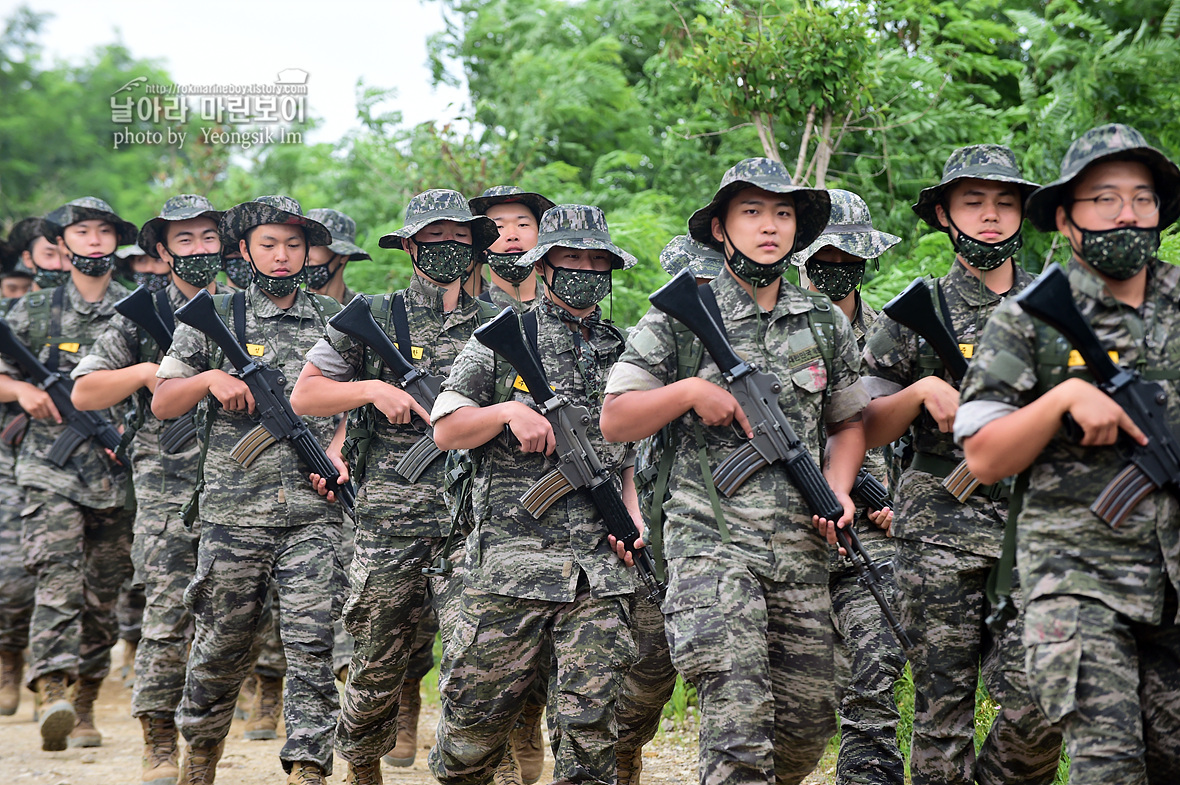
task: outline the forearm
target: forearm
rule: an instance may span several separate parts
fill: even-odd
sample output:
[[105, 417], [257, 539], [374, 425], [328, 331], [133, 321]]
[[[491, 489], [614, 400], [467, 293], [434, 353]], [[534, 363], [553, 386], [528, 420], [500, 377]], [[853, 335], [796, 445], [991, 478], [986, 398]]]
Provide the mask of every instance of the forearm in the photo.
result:
[[483, 407], [471, 406], [463, 406], [433, 422], [433, 435], [435, 443], [441, 450], [464, 449], [471, 449], [481, 446], [499, 435], [508, 421], [509, 408], [514, 402], [508, 402]]
[[172, 419], [188, 413], [208, 394], [211, 375], [218, 371], [206, 371], [191, 377], [163, 379], [159, 380], [152, 400], [152, 413], [161, 420]]
[[693, 408], [693, 384], [701, 380], [688, 378], [655, 389], [631, 391], [607, 396], [600, 416], [600, 427], [605, 439], [611, 442], [635, 442], [654, 434], [666, 425]]
[[355, 381], [343, 382], [325, 377], [317, 367], [309, 363], [304, 368], [290, 395], [290, 401], [293, 409], [297, 414], [305, 416], [327, 417], [349, 411], [373, 402], [373, 397], [370, 391], [372, 385], [384, 383], [377, 380]]
[[622, 488], [622, 496], [624, 504], [642, 534], [644, 530], [643, 521], [636, 488], [634, 481], [634, 467], [628, 467], [621, 472]]
[[852, 486], [863, 463], [865, 454], [865, 441], [864, 424], [860, 420], [843, 422], [839, 427], [829, 426], [829, 434], [825, 448], [824, 476], [833, 489], [844, 494], [850, 493]]
[[973, 474], [984, 484], [990, 484], [1021, 472], [1030, 466], [1045, 448], [1061, 425], [1063, 415], [1069, 409], [1063, 387], [1056, 387], [1029, 404], [985, 425], [975, 434], [964, 439], [963, 446], [968, 466]]
[[109, 408], [119, 403], [149, 384], [148, 375], [154, 376], [157, 365], [153, 363], [140, 363], [126, 368], [94, 371], [75, 380], [71, 396], [72, 403], [78, 410], [101, 410]]
[[873, 399], [863, 411], [863, 431], [866, 447], [870, 449], [889, 444], [902, 436], [921, 412], [923, 397], [914, 384], [893, 394]]

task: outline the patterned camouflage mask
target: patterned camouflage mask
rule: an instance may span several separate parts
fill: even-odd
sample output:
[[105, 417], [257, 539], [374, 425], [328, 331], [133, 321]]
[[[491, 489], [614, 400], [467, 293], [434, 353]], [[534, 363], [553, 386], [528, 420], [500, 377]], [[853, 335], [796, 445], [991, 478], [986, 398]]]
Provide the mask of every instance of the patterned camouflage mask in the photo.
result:
[[255, 266], [253, 269], [254, 281], [261, 290], [275, 297], [282, 298], [294, 293], [306, 278], [306, 265], [296, 273], [282, 277], [271, 276], [261, 273]]
[[609, 294], [611, 287], [611, 271], [577, 270], [553, 266], [546, 258], [546, 263], [553, 272], [551, 292], [572, 309], [579, 310], [590, 308], [597, 304]]
[[34, 275], [34, 283], [42, 289], [52, 288], [65, 285], [66, 282], [70, 280], [70, 275], [69, 271], [64, 269], [54, 270], [47, 270], [38, 268]]
[[497, 253], [489, 251], [486, 254], [487, 261], [491, 269], [499, 276], [512, 283], [519, 283], [527, 279], [533, 273], [533, 267], [523, 266], [519, 263], [525, 252], [505, 253]]
[[449, 284], [461, 277], [465, 278], [472, 263], [472, 245], [453, 240], [435, 242], [417, 242], [417, 254], [416, 265], [421, 272], [434, 281], [444, 285]]
[[733, 250], [727, 261], [734, 275], [755, 287], [759, 288], [767, 286], [782, 277], [789, 263], [790, 252], [773, 264], [762, 264], [755, 262], [738, 249], [729, 238], [722, 223], [722, 231]]
[[200, 253], [183, 256], [172, 254], [171, 268], [176, 275], [187, 284], [201, 288], [207, 287], [213, 280], [222, 265], [220, 253]]
[[92, 277], [101, 277], [109, 273], [113, 266], [115, 256], [113, 253], [104, 256], [94, 257], [82, 257], [75, 254], [67, 248], [71, 258], [71, 262], [75, 268], [85, 275]]
[[862, 282], [867, 263], [863, 260], [856, 262], [830, 262], [812, 258], [806, 262], [807, 275], [818, 290], [834, 301], [844, 300]]
[[1078, 227], [1082, 237], [1080, 256], [1088, 264], [1100, 273], [1115, 280], [1126, 280], [1137, 274], [1154, 256], [1160, 245], [1160, 232], [1158, 228], [1122, 227], [1106, 230], [1089, 230]]
[[136, 286], [144, 287], [150, 292], [156, 292], [162, 290], [167, 287], [170, 279], [170, 274], [166, 273], [133, 272], [132, 276]]
[[331, 269], [331, 265], [335, 258], [326, 263], [319, 265], [307, 265], [307, 288], [314, 290], [318, 290], [326, 286], [341, 268]]
[[1019, 229], [1010, 237], [995, 243], [989, 243], [969, 236], [957, 227], [950, 218], [948, 209], [947, 214], [948, 223], [956, 229], [957, 237], [952, 235], [952, 244], [956, 253], [960, 256], [971, 266], [984, 272], [996, 269], [1021, 248], [1023, 243], [1022, 233]]
[[249, 287], [253, 280], [253, 270], [249, 262], [241, 257], [223, 259], [223, 263], [227, 276], [232, 283], [239, 288], [244, 289]]

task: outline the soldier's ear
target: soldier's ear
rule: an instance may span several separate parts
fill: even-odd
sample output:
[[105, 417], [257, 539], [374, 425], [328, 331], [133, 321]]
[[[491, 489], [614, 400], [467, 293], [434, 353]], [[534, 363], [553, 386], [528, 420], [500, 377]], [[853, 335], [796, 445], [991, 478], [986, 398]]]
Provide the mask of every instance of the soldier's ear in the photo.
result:
[[1055, 213], [1055, 222], [1058, 231], [1064, 235], [1068, 236], [1068, 230], [1070, 222], [1066, 209], [1064, 205], [1059, 204], [1056, 208]]
[[239, 240], [239, 251], [244, 259], [252, 263], [252, 259], [249, 253], [248, 243], [246, 239], [244, 238]]
[[710, 229], [711, 227], [711, 234], [716, 241], [723, 243], [725, 242], [725, 237], [719, 217], [714, 216], [711, 220]]
[[942, 227], [949, 230], [949, 222], [947, 212], [943, 204], [940, 203], [935, 205], [935, 214], [937, 219]]

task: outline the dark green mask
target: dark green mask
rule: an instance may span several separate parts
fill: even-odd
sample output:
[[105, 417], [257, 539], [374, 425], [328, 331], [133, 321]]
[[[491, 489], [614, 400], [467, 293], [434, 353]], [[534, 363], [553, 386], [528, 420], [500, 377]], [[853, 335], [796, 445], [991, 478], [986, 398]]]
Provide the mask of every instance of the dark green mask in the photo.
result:
[[533, 268], [526, 266], [521, 266], [518, 262], [524, 256], [524, 252], [508, 253], [498, 253], [487, 251], [486, 256], [489, 266], [496, 274], [512, 283], [519, 283], [527, 279], [533, 272]]
[[1015, 254], [1022, 246], [1022, 233], [1019, 229], [1010, 237], [995, 243], [989, 243], [970, 237], [957, 228], [947, 212], [948, 223], [957, 231], [957, 237], [952, 236], [952, 244], [956, 252], [971, 266], [984, 272], [996, 269]]
[[34, 283], [42, 289], [52, 288], [64, 285], [70, 279], [70, 275], [69, 271], [65, 269], [55, 270], [48, 270], [37, 268], [34, 277]]
[[[734, 251], [726, 260], [735, 276], [757, 288], [761, 288], [769, 285], [782, 277], [789, 262], [790, 254], [789, 252], [776, 262], [771, 264], [762, 264], [755, 262], [738, 249], [733, 242], [728, 240]], [[729, 239], [723, 224], [722, 229], [726, 239]]]
[[843, 263], [823, 261], [813, 258], [806, 262], [807, 275], [818, 290], [834, 301], [844, 300], [862, 282], [866, 266], [865, 261]]
[[1159, 228], [1122, 227], [1106, 230], [1089, 230], [1078, 227], [1082, 236], [1081, 258], [1098, 272], [1115, 280], [1126, 280], [1137, 274], [1154, 256], [1160, 245], [1160, 233]]
[[253, 269], [249, 262], [242, 257], [236, 257], [234, 258], [224, 258], [223, 263], [228, 279], [236, 286], [241, 289], [248, 288], [253, 279]]
[[551, 292], [572, 309], [579, 310], [589, 308], [597, 304], [609, 294], [611, 287], [611, 271], [576, 270], [554, 266], [545, 261], [553, 272]]
[[200, 288], [204, 288], [212, 282], [222, 265], [220, 253], [200, 253], [183, 256], [173, 254], [172, 269], [179, 278], [188, 284]]
[[306, 277], [306, 264], [301, 270], [294, 274], [282, 277], [270, 276], [261, 273], [257, 268], [253, 268], [254, 281], [262, 291], [279, 298], [285, 297], [295, 292]]
[[162, 290], [167, 287], [170, 279], [170, 274], [166, 273], [133, 272], [132, 277], [136, 286], [142, 286], [149, 292], [153, 293]]
[[71, 262], [75, 268], [85, 275], [92, 277], [101, 277], [109, 273], [113, 266], [114, 258], [114, 254], [96, 257], [85, 257], [79, 256], [70, 252]]
[[431, 279], [443, 285], [448, 284], [462, 277], [466, 277], [473, 258], [471, 245], [452, 240], [435, 242], [418, 242], [416, 265], [421, 272]]

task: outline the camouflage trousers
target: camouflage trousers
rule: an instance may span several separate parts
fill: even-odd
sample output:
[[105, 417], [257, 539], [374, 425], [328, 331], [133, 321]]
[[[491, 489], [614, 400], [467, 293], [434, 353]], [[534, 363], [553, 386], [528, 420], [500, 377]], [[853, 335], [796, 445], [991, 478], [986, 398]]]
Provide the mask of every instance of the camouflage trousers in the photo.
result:
[[[904, 781], [904, 763], [897, 741], [897, 728], [900, 716], [894, 695], [894, 686], [904, 670], [905, 656], [880, 607], [853, 567], [845, 560], [836, 571], [831, 572], [829, 581], [835, 636], [837, 700], [841, 731], [836, 777], [837, 785], [902, 785]], [[891, 562], [877, 562], [884, 580], [883, 595], [896, 611], [896, 591]]]
[[[992, 639], [984, 622], [990, 610], [984, 594], [987, 578], [995, 559], [917, 541], [899, 540], [895, 564], [899, 618], [916, 646], [910, 661], [915, 690], [915, 712], [911, 751], [911, 772], [915, 785], [926, 783], [950, 784], [1052, 783], [1062, 749], [1062, 737], [1033, 703], [1026, 683], [1021, 618], [1009, 623], [1000, 638]], [[976, 688], [981, 675], [990, 696], [1001, 707], [977, 756], [974, 743]], [[1017, 588], [1012, 597], [1018, 608], [1023, 605]]]
[[93, 509], [46, 490], [27, 487], [22, 515], [21, 545], [27, 570], [36, 577], [35, 604], [30, 625], [30, 663], [25, 675], [29, 686], [46, 674], [63, 671], [72, 682], [78, 678], [101, 679], [107, 675], [118, 629], [115, 608], [120, 587], [131, 573], [130, 549], [133, 513], [123, 508]]
[[683, 677], [695, 684], [701, 712], [699, 777], [702, 785], [784, 785], [801, 782], [815, 767], [836, 728], [834, 690], [833, 637], [830, 598], [826, 584], [779, 583], [758, 575], [741, 563], [705, 557], [670, 559], [669, 588], [664, 608], [672, 662]]
[[646, 600], [647, 591], [641, 588], [633, 595], [630, 603], [632, 636], [636, 644], [637, 660], [627, 673], [616, 706], [616, 717], [618, 728], [618, 750], [628, 752], [641, 748], [653, 739], [658, 729], [664, 706], [671, 697], [676, 681], [676, 672], [671, 662], [663, 615], [659, 606]]
[[506, 749], [510, 733], [537, 678], [539, 660], [545, 656], [545, 640], [549, 638], [556, 663], [550, 681], [550, 718], [557, 728], [553, 773], [555, 783], [611, 783], [615, 781], [617, 733], [614, 710], [624, 675], [636, 659], [629, 621], [629, 596], [594, 599], [583, 577], [573, 602], [558, 603], [488, 594], [468, 587], [463, 591], [459, 619], [445, 652], [439, 687], [442, 709], [436, 744], [429, 756], [430, 771], [443, 785], [480, 785], [489, 782]]
[[421, 570], [430, 566], [444, 544], [441, 537], [390, 537], [372, 533], [363, 528], [357, 532], [356, 551], [349, 574], [350, 590], [342, 618], [355, 643], [336, 733], [336, 747], [341, 757], [352, 763], [372, 763], [389, 751], [396, 743], [397, 719], [402, 686], [413, 654], [419, 651], [415, 671], [421, 672], [425, 650], [431, 650], [427, 672], [432, 666], [433, 630], [419, 630], [434, 587], [438, 589], [435, 599], [438, 624], [447, 640], [451, 626], [445, 600], [462, 580], [453, 573], [450, 578], [427, 578]]
[[202, 522], [196, 573], [184, 595], [195, 621], [195, 634], [188, 665], [182, 700], [176, 713], [178, 727], [190, 745], [214, 746], [227, 736], [241, 684], [253, 666], [252, 645], [273, 576], [281, 602], [279, 628], [288, 665], [283, 702], [287, 739], [279, 755], [287, 771], [294, 762], [314, 762], [330, 773], [332, 765], [332, 737], [339, 705], [332, 669], [332, 620], [338, 616], [344, 588], [337, 550], [342, 535], [339, 522], [283, 528], [214, 525]]
[[116, 616], [118, 624], [118, 639], [132, 643], [138, 643], [142, 635], [143, 618], [146, 600], [143, 585], [136, 574], [128, 577], [120, 591], [116, 606]]
[[1070, 785], [1175, 783], [1180, 775], [1180, 626], [1175, 625], [1176, 594], [1169, 590], [1161, 625], [1134, 623], [1096, 599], [1072, 595], [1042, 596], [1031, 602], [1025, 612], [1025, 637], [1030, 688], [1039, 706], [1063, 730], [1071, 760]]
[[23, 495], [11, 476], [0, 478], [0, 651], [22, 651], [29, 645], [29, 627], [33, 610], [36, 579], [25, 567], [25, 560], [21, 545], [21, 512]]

